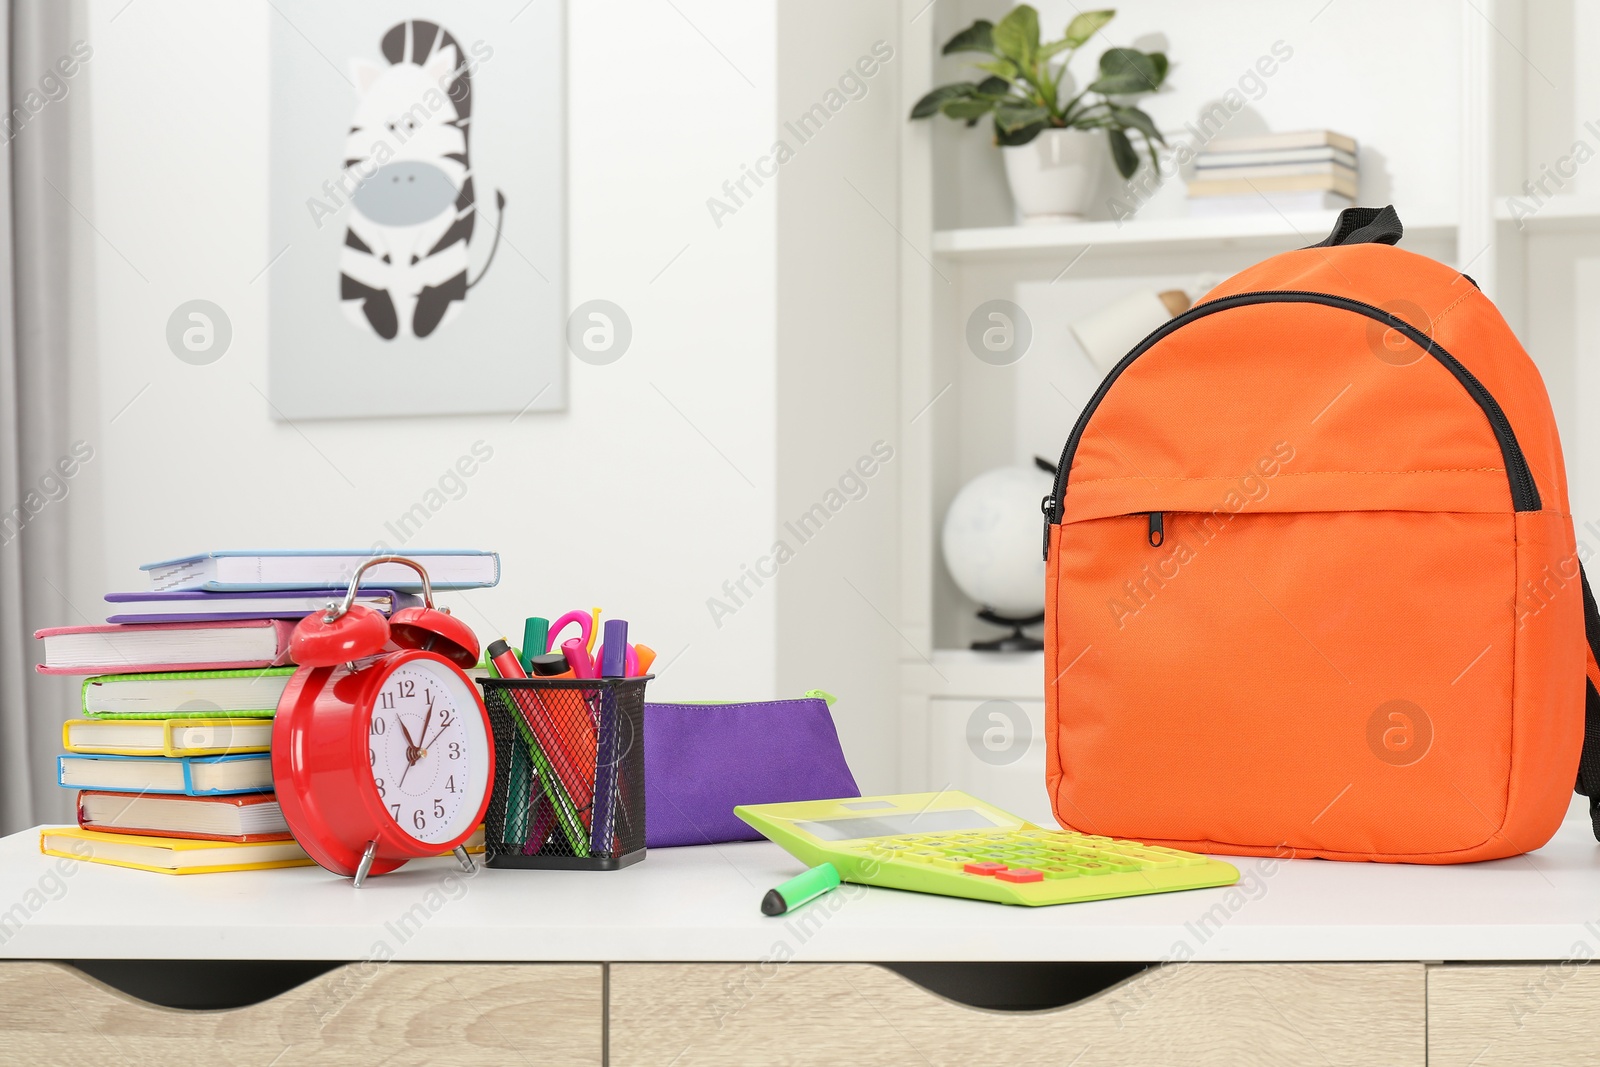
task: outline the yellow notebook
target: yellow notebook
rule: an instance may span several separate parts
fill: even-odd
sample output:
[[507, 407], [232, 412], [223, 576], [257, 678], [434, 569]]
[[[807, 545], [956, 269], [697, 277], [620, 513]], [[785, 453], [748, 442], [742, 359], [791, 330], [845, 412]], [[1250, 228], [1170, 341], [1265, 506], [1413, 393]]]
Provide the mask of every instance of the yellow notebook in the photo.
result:
[[310, 865], [314, 861], [294, 842], [245, 843], [178, 839], [93, 831], [74, 827], [53, 827], [41, 830], [40, 847], [43, 854], [169, 874], [212, 873]]
[[[44, 854], [167, 874], [217, 873], [312, 865], [314, 861], [294, 842], [245, 843], [168, 838], [94, 831], [73, 827], [48, 827], [41, 830], [39, 847]], [[468, 853], [482, 853], [484, 829], [481, 825], [465, 845]]]
[[158, 755], [173, 757], [265, 752], [269, 750], [273, 724], [269, 718], [223, 718], [203, 719], [178, 718], [166, 719], [118, 720], [72, 719], [63, 724], [63, 745], [67, 751], [77, 753], [120, 755]]

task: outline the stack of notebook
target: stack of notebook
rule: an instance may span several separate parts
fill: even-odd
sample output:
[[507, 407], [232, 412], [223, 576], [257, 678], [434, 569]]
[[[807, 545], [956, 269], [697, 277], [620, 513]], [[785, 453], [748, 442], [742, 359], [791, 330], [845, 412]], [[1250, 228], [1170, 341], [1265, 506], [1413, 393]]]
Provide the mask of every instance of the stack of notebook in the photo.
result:
[[1207, 215], [1340, 209], [1350, 206], [1358, 197], [1358, 147], [1355, 139], [1326, 129], [1247, 137], [1214, 139], [1197, 155], [1195, 173], [1187, 188], [1191, 215]]
[[[106, 596], [114, 607], [106, 625], [53, 628], [36, 632], [44, 647], [43, 673], [83, 675], [81, 716], [65, 722], [57, 780], [77, 792], [77, 827], [43, 830], [40, 846], [46, 853], [135, 868], [181, 874], [302, 865], [313, 862], [292, 839], [274, 795], [269, 752], [274, 712], [292, 673], [288, 643], [296, 621], [336, 599], [367, 552], [278, 553], [220, 553], [145, 566], [152, 589]], [[498, 579], [498, 559], [490, 552], [423, 553], [436, 589], [490, 586]], [[386, 614], [420, 603], [416, 572], [387, 563], [367, 571], [357, 601]], [[387, 588], [368, 588], [369, 575], [387, 584]]]

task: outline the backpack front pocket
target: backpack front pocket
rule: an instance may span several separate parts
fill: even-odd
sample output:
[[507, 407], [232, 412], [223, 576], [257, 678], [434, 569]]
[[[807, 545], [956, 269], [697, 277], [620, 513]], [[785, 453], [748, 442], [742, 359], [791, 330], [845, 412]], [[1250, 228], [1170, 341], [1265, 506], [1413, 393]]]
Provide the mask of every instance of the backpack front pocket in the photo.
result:
[[1050, 789], [1059, 819], [1074, 829], [1232, 852], [1386, 857], [1445, 854], [1477, 848], [1499, 831], [1507, 815], [1518, 613], [1515, 514], [1393, 510], [1261, 512], [1159, 510], [1075, 521], [1053, 528], [1047, 686], [1051, 716]]

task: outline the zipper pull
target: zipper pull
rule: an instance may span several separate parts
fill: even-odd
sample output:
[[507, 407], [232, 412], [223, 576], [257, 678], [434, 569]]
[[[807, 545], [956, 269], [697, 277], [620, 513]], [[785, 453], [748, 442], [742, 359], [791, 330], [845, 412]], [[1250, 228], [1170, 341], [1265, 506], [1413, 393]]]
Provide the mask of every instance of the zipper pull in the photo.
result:
[[1158, 511], [1148, 512], [1148, 542], [1151, 547], [1160, 547], [1164, 542], [1165, 537], [1164, 530], [1164, 517], [1162, 512]]
[[820, 689], [812, 689], [804, 692], [803, 697], [810, 699], [823, 699], [830, 708], [836, 702], [837, 698], [832, 694]]
[[1048, 556], [1050, 533], [1050, 527], [1054, 521], [1055, 501], [1053, 493], [1042, 497], [1041, 502], [1041, 511], [1045, 519], [1043, 533], [1042, 558], [1048, 563]]

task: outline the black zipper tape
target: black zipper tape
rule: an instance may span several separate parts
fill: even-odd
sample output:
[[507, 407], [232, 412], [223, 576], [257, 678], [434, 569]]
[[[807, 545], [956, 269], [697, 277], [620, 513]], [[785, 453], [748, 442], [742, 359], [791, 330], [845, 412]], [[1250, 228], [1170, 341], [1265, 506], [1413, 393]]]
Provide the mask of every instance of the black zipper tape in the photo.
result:
[[1123, 357], [1103, 380], [1079, 416], [1063, 450], [1062, 459], [1057, 468], [1052, 495], [1045, 500], [1045, 555], [1048, 559], [1049, 527], [1061, 513], [1070, 470], [1079, 444], [1089, 421], [1114, 383], [1135, 360], [1173, 332], [1201, 318], [1238, 307], [1269, 303], [1307, 303], [1337, 308], [1360, 314], [1401, 332], [1451, 372], [1484, 413], [1499, 444], [1508, 477], [1514, 511], [1540, 511], [1542, 502], [1529, 467], [1506, 414], [1481, 382], [1453, 356], [1418, 328], [1389, 312], [1368, 303], [1325, 293], [1291, 290], [1276, 290], [1242, 293], [1199, 304], [1160, 326]]

